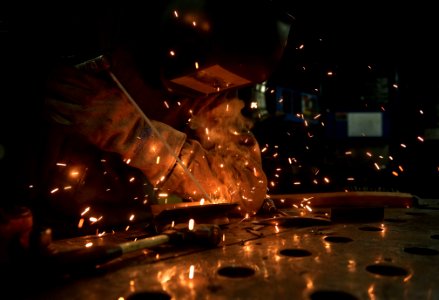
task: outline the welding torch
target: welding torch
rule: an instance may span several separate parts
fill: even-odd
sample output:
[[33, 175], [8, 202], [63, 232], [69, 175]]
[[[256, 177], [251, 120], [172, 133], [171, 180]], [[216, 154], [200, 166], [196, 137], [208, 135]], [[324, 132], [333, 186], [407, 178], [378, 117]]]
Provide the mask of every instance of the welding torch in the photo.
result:
[[177, 244], [181, 244], [185, 243], [193, 245], [197, 244], [206, 247], [213, 247], [218, 245], [222, 239], [222, 230], [217, 224], [197, 224], [191, 229], [186, 228], [180, 229], [172, 228], [162, 232], [161, 234], [145, 238], [114, 245], [99, 245], [64, 251], [56, 252], [46, 256], [43, 260], [51, 267], [63, 272], [66, 271], [87, 269], [95, 267], [111, 261], [125, 254], [139, 250], [153, 248], [166, 243]]

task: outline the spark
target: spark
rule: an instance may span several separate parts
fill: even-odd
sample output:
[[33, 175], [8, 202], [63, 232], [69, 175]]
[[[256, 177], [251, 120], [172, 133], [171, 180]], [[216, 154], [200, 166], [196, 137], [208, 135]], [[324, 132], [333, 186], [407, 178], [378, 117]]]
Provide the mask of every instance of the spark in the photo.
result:
[[95, 223], [99, 221], [104, 217], [100, 216], [99, 218], [94, 217], [90, 217], [89, 220], [91, 223]]
[[199, 69], [199, 65], [198, 62], [195, 62], [195, 69]]
[[58, 166], [66, 167], [68, 165], [65, 163], [56, 163], [57, 167]]
[[136, 215], [132, 214], [129, 219], [131, 221], [133, 221], [135, 217], [135, 216]]
[[85, 247], [89, 248], [89, 247], [93, 246], [93, 243], [91, 242], [89, 242], [85, 244]]
[[129, 182], [134, 182], [135, 181], [135, 177], [131, 177], [129, 180]]
[[406, 145], [401, 143], [400, 146], [403, 148], [407, 148], [407, 146]]
[[156, 160], [156, 164], [159, 164], [160, 162], [160, 156], [157, 156]]
[[169, 109], [170, 107], [166, 100], [164, 101], [163, 102], [165, 106], [165, 107]]
[[194, 228], [195, 223], [194, 219], [190, 219], [188, 225], [188, 229], [192, 231]]
[[175, 56], [175, 51], [171, 50], [170, 49], [169, 53], [171, 56]]
[[58, 191], [59, 189], [60, 188], [56, 188], [50, 191], [52, 192], [49, 193], [53, 193], [52, 194]]
[[189, 279], [193, 279], [194, 277], [194, 267], [195, 269], [194, 265], [192, 265], [190, 266], [189, 275]]
[[78, 223], [78, 228], [82, 228], [84, 223], [84, 219], [82, 218], [81, 218]]
[[177, 11], [175, 9], [173, 13], [176, 18], [180, 17], [179, 16]]
[[424, 139], [422, 137], [418, 136], [417, 138], [420, 142], [424, 142]]
[[81, 212], [81, 216], [83, 216], [90, 211], [90, 207], [86, 207], [82, 213]]
[[77, 176], [81, 173], [80, 172], [76, 170], [72, 170], [70, 173], [70, 176], [74, 178], [77, 177], [79, 177]]

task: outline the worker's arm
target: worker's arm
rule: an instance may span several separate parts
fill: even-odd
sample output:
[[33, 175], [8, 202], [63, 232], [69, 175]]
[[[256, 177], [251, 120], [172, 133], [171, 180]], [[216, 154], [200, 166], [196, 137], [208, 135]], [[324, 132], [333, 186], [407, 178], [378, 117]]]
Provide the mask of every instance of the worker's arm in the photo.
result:
[[[126, 94], [112, 82], [72, 68], [62, 70], [49, 81], [47, 103], [52, 118], [59, 123], [66, 125], [67, 129], [84, 137], [91, 143], [105, 151], [119, 153], [126, 163], [141, 170], [152, 185], [174, 194], [197, 201], [202, 198], [219, 202], [238, 202], [243, 214], [254, 213], [259, 209], [266, 194], [266, 178], [262, 170], [259, 146], [250, 131], [250, 123], [240, 114], [244, 104], [240, 99], [217, 96], [205, 100], [207, 104], [196, 112], [190, 122], [191, 131], [187, 133], [195, 139], [188, 138], [187, 134], [177, 130], [163, 123], [152, 120], [148, 123], [140, 112], [129, 100]], [[146, 112], [152, 116], [154, 112]]]

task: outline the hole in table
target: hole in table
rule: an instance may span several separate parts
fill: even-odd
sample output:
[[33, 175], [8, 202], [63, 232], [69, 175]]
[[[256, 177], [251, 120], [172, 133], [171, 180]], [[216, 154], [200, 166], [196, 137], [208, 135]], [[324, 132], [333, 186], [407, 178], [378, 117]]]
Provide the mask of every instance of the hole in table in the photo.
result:
[[331, 299], [344, 300], [357, 300], [358, 298], [354, 296], [353, 295], [343, 291], [331, 290], [319, 290], [314, 292], [310, 295], [310, 299], [313, 300], [327, 300]]
[[304, 257], [312, 255], [313, 254], [309, 251], [304, 249], [292, 248], [287, 248], [289, 249], [284, 249], [279, 252], [281, 255], [293, 257]]
[[438, 255], [439, 253], [439, 251], [433, 249], [420, 247], [408, 247], [404, 248], [404, 251], [411, 254], [424, 255]]
[[325, 241], [335, 243], [347, 243], [353, 241], [351, 238], [340, 236], [329, 236], [324, 238]]
[[385, 276], [406, 276], [410, 273], [409, 272], [403, 268], [396, 266], [389, 265], [383, 264], [374, 264], [366, 267], [366, 270], [372, 273]]
[[255, 274], [255, 270], [252, 268], [244, 266], [227, 266], [219, 269], [217, 272], [220, 275], [226, 277], [234, 278], [247, 277], [251, 276]]

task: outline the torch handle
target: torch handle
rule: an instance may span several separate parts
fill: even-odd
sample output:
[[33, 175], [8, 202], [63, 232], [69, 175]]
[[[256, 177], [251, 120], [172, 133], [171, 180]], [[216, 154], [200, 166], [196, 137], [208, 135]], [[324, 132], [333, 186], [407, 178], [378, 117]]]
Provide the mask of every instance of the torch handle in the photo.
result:
[[166, 243], [170, 241], [170, 236], [166, 234], [162, 234], [155, 236], [146, 238], [134, 241], [126, 242], [119, 245], [117, 246], [121, 248], [123, 254], [124, 253], [132, 252], [134, 251], [153, 247]]
[[116, 245], [98, 245], [90, 247], [86, 247], [55, 253], [48, 256], [48, 260], [50, 265], [62, 270], [79, 269], [94, 267], [108, 262], [127, 253], [143, 249], [151, 248], [169, 242], [179, 243], [182, 242], [196, 242], [211, 246], [215, 246], [219, 244], [222, 237], [219, 225], [205, 224], [196, 225], [194, 229], [182, 231], [176, 230], [171, 230], [167, 231], [162, 234], [133, 241], [126, 242]]

